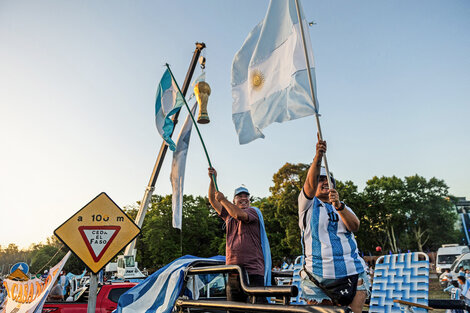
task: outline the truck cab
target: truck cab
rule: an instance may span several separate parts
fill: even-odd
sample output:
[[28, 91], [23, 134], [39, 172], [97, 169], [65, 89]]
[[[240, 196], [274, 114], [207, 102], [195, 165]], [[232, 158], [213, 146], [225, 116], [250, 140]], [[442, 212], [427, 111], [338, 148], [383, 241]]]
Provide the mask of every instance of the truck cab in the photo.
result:
[[450, 269], [454, 261], [462, 254], [470, 252], [469, 246], [460, 246], [457, 244], [445, 244], [437, 250], [436, 266], [436, 272], [439, 274], [443, 273], [446, 269]]
[[119, 255], [117, 261], [117, 269], [116, 278], [121, 279], [127, 280], [128, 279], [139, 279], [147, 277], [138, 269], [138, 268], [133, 255]]

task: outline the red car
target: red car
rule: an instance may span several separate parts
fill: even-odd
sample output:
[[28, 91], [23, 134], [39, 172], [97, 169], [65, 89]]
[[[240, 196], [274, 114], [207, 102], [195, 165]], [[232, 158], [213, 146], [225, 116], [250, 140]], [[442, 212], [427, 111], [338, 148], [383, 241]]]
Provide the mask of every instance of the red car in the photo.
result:
[[[109, 313], [116, 309], [119, 297], [128, 290], [136, 285], [136, 283], [116, 283], [108, 283], [98, 287], [98, 293], [96, 303], [96, 313]], [[47, 302], [44, 304], [42, 312], [67, 313], [76, 313], [87, 312], [88, 294], [88, 289], [85, 289], [75, 295], [73, 302], [59, 301], [61, 302]]]

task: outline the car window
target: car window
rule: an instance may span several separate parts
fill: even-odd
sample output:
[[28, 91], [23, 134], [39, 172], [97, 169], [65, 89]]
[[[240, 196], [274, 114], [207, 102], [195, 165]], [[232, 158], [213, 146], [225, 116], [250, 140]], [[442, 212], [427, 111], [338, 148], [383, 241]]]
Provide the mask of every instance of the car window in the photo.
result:
[[120, 296], [128, 290], [131, 288], [129, 287], [125, 288], [116, 288], [111, 290], [108, 296], [108, 299], [113, 302], [116, 303], [118, 302]]
[[199, 295], [200, 298], [212, 298], [225, 297], [226, 293], [225, 288], [227, 280], [226, 274], [219, 273], [221, 274], [212, 274], [198, 275], [200, 279], [205, 285], [199, 289], [200, 294]]
[[452, 264], [454, 261], [458, 256], [459, 255], [439, 255], [438, 258], [438, 263], [441, 264]]
[[461, 267], [462, 267], [465, 269], [463, 270], [470, 269], [470, 259], [462, 259], [454, 269], [453, 271], [456, 273], [458, 273]]

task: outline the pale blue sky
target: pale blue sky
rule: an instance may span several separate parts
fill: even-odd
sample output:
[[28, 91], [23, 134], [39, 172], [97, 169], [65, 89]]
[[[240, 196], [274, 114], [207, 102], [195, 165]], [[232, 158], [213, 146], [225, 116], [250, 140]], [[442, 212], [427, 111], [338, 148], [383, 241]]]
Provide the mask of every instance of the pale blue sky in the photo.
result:
[[[316, 128], [313, 117], [272, 125], [265, 130], [265, 138], [240, 147], [231, 119], [230, 69], [233, 56], [253, 27], [264, 17], [269, 1], [238, 0], [234, 1], [31, 1], [0, 0], [0, 212], [1, 216], [0, 245], [15, 243], [23, 247], [45, 240], [62, 223], [103, 190], [121, 207], [133, 204], [142, 197], [162, 141], [154, 126], [154, 103], [155, 91], [166, 62], [170, 63], [177, 79], [182, 84], [197, 40], [206, 42], [207, 80], [213, 89], [209, 102], [210, 124], [200, 126], [212, 161], [219, 172], [219, 186], [229, 197], [237, 185], [245, 183], [254, 196], [268, 196], [273, 174], [285, 163], [309, 162], [313, 159]], [[352, 180], [362, 189], [366, 181], [375, 175], [397, 176], [402, 177], [416, 174], [444, 179], [454, 195], [470, 197], [470, 139], [470, 1], [399, 0], [395, 1], [303, 0], [303, 6], [307, 19], [318, 23], [310, 29], [315, 59], [322, 128], [329, 145], [329, 164], [336, 177], [342, 180]], [[185, 193], [205, 196], [208, 183], [207, 164], [198, 138], [193, 134], [187, 163]], [[155, 194], [169, 194], [171, 190], [169, 176], [171, 153], [167, 157], [156, 186]]]

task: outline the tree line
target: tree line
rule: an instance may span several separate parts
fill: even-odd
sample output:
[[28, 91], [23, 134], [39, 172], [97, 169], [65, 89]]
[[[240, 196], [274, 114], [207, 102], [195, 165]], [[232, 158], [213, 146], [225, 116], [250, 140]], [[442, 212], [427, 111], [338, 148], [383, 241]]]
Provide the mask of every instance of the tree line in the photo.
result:
[[[358, 191], [358, 187], [351, 181], [336, 181], [340, 197], [356, 214], [361, 222], [360, 230], [355, 234], [360, 252], [364, 255], [375, 255], [377, 247], [381, 247], [383, 253], [395, 253], [411, 251], [436, 251], [443, 243], [460, 243], [462, 235], [460, 229], [456, 228], [457, 214], [455, 207], [455, 198], [449, 194], [449, 189], [443, 180], [435, 178], [427, 179], [418, 175], [403, 177], [374, 177], [367, 181], [363, 191]], [[172, 228], [171, 195], [153, 195], [137, 243], [137, 259], [140, 267], [153, 271], [179, 257], [187, 254], [205, 257], [225, 254], [225, 231], [223, 222], [209, 204], [207, 197], [187, 195], [183, 197], [183, 231]], [[252, 205], [258, 207], [262, 211], [269, 240], [274, 264], [285, 258], [293, 259], [302, 253], [298, 223], [297, 199], [306, 177], [309, 165], [304, 163], [294, 164], [287, 163], [273, 175], [273, 184], [268, 197], [252, 197]], [[5, 248], [0, 248], [0, 265], [4, 274], [13, 263], [24, 261], [31, 265], [31, 273], [40, 273], [45, 269], [56, 264], [65, 254], [67, 250], [55, 237], [50, 237], [46, 243], [35, 244], [24, 251], [12, 244]], [[86, 267], [77, 257], [71, 256], [64, 269], [78, 274]], [[132, 218], [136, 217], [138, 204], [126, 208], [126, 213]]]

